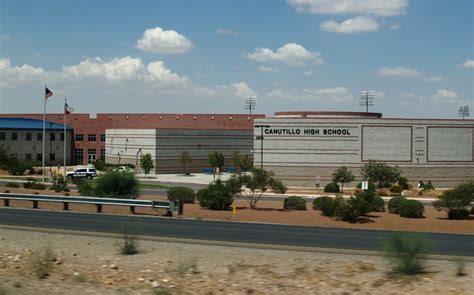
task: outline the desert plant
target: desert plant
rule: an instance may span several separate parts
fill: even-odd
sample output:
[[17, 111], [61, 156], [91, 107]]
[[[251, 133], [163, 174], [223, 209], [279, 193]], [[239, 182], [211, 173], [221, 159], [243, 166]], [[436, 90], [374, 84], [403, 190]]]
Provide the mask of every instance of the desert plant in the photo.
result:
[[328, 183], [324, 188], [324, 192], [326, 192], [339, 193], [340, 191], [339, 185], [337, 183], [331, 182], [332, 183]]
[[398, 185], [403, 189], [401, 190], [405, 190], [409, 189], [409, 185], [408, 178], [404, 176], [400, 176], [398, 180]]
[[383, 198], [379, 196], [375, 196], [372, 203], [372, 211], [379, 212], [385, 212], [385, 202]]
[[83, 179], [73, 179], [73, 182], [76, 186], [80, 195], [85, 196], [95, 196], [95, 189], [94, 185], [90, 182]]
[[208, 155], [208, 161], [211, 167], [213, 167], [213, 176], [215, 180], [215, 176], [217, 168], [219, 168], [219, 175], [223, 168], [224, 167], [225, 159], [224, 155], [222, 153], [215, 151], [214, 151]]
[[6, 183], [5, 187], [15, 188], [19, 188], [21, 186], [17, 183], [11, 182], [7, 182], [9, 183]]
[[154, 295], [168, 295], [172, 294], [172, 293], [169, 288], [158, 286], [160, 287], [153, 288], [152, 292], [153, 294]]
[[45, 190], [46, 188], [47, 187], [43, 184], [38, 182], [36, 179], [29, 177], [28, 179], [27, 177], [27, 182], [23, 184], [23, 186], [24, 188], [40, 190]]
[[111, 171], [106, 173], [99, 176], [97, 180], [96, 184], [93, 190], [95, 196], [103, 197], [118, 198], [135, 198], [138, 192], [138, 181], [135, 176], [134, 172], [127, 172]]
[[101, 171], [105, 171], [107, 170], [106, 167], [105, 161], [102, 159], [98, 159], [100, 160], [95, 160], [92, 164], [96, 170]]
[[391, 194], [390, 190], [387, 188], [381, 188], [377, 190], [377, 194], [380, 196], [390, 196]]
[[202, 189], [201, 189], [196, 192], [196, 198], [198, 202], [201, 207], [208, 207], [209, 205], [208, 189], [207, 187]]
[[32, 264], [33, 270], [37, 278], [44, 279], [49, 276], [53, 268], [54, 264], [55, 257], [51, 247], [49, 245], [43, 249], [36, 251], [32, 253]]
[[388, 211], [393, 214], [399, 214], [400, 203], [405, 200], [406, 200], [406, 198], [401, 196], [397, 196], [392, 198], [391, 198], [388, 203]]
[[400, 176], [400, 169], [397, 167], [393, 167], [389, 166], [385, 163], [372, 160], [368, 160], [370, 161], [362, 167], [361, 172], [364, 179], [369, 179], [377, 184], [379, 188], [388, 187], [392, 184], [399, 180]]
[[344, 199], [340, 196], [333, 198], [325, 196], [321, 197], [317, 197], [313, 202], [313, 208], [317, 210], [320, 210], [322, 215], [325, 216], [331, 217], [335, 215], [336, 215], [338, 208], [344, 203]]
[[231, 187], [225, 183], [219, 180], [214, 183], [210, 183], [207, 188], [199, 190], [197, 196], [198, 201], [201, 207], [206, 207], [212, 210], [226, 210], [232, 205], [233, 201], [233, 192]]
[[151, 154], [147, 153], [147, 154], [141, 156], [140, 159], [140, 167], [143, 169], [145, 176], [150, 172], [150, 170], [154, 168], [154, 165], [153, 160]]
[[253, 158], [248, 155], [243, 155], [240, 161], [240, 166], [241, 170], [246, 172], [252, 169], [253, 167]]
[[179, 156], [178, 160], [183, 166], [183, 174], [186, 175], [187, 175], [186, 168], [187, 164], [189, 164], [191, 163], [193, 159], [189, 152], [185, 150], [183, 150]]
[[139, 230], [139, 226], [135, 224], [136, 225], [122, 225], [122, 232], [123, 238], [122, 243], [119, 244], [120, 252], [121, 254], [126, 255], [133, 255], [139, 253], [136, 234], [137, 234]]
[[420, 201], [416, 200], [406, 199], [400, 203], [399, 212], [400, 217], [411, 218], [422, 218], [423, 216], [424, 208], [423, 204]]
[[[448, 212], [448, 219], [463, 219], [469, 217], [469, 211], [467, 210], [471, 204], [474, 200], [474, 181], [470, 181], [465, 183], [464, 183], [457, 186], [453, 189], [445, 192], [441, 195], [437, 201], [433, 202], [433, 206], [439, 211], [444, 210]], [[473, 206], [470, 211], [473, 212], [474, 208]]]
[[422, 188], [423, 191], [434, 190], [435, 190], [435, 189], [432, 183], [426, 183], [428, 184], [423, 184], [421, 188]]
[[53, 184], [50, 188], [50, 189], [56, 191], [54, 192], [59, 192], [64, 191], [68, 192], [69, 190], [67, 187], [67, 180], [62, 176], [54, 176], [53, 179]]
[[299, 196], [292, 196], [285, 198], [283, 208], [287, 210], [306, 210], [306, 200], [303, 198]]
[[345, 184], [347, 184], [351, 182], [355, 179], [355, 177], [351, 171], [345, 166], [343, 166], [339, 168], [332, 174], [332, 182], [335, 183], [341, 183], [341, 192], [343, 191], [344, 185]]
[[367, 208], [371, 208], [371, 204], [365, 200], [361, 197], [357, 196], [358, 197], [352, 197], [345, 201], [337, 208], [336, 212], [336, 216], [340, 218], [341, 220], [353, 223], [358, 221], [360, 216], [364, 215], [367, 210]]
[[396, 194], [400, 194], [403, 190], [403, 188], [399, 185], [392, 185], [390, 188], [390, 192]]
[[410, 234], [394, 233], [384, 240], [384, 248], [385, 256], [392, 265], [392, 270], [396, 273], [407, 275], [412, 275], [422, 273], [424, 269], [423, 261], [425, 253], [429, 247], [429, 243], [425, 237], [420, 235]]
[[175, 271], [179, 276], [183, 276], [187, 274], [198, 274], [199, 272], [197, 261], [195, 258], [194, 258], [186, 260], [182, 261], [181, 261], [178, 263], [175, 269]]
[[190, 204], [194, 203], [195, 199], [195, 194], [194, 190], [188, 187], [178, 186], [174, 187], [171, 187], [167, 192], [167, 199], [171, 201], [178, 200], [183, 203], [190, 203]]

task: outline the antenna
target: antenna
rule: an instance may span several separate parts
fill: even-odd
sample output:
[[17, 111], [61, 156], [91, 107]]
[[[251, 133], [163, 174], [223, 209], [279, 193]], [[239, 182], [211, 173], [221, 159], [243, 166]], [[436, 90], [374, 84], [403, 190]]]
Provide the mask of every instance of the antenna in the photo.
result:
[[375, 91], [371, 90], [372, 91], [362, 91], [360, 95], [360, 106], [365, 106], [366, 108], [366, 112], [368, 112], [368, 107], [374, 105]]
[[244, 105], [244, 109], [248, 109], [249, 110], [249, 114], [252, 115], [252, 110], [257, 108], [256, 107], [257, 99], [254, 97], [247, 97], [249, 98], [245, 98]]
[[459, 106], [458, 113], [459, 113], [459, 117], [462, 117], [462, 119], [465, 119], [465, 117], [469, 117], [469, 106]]

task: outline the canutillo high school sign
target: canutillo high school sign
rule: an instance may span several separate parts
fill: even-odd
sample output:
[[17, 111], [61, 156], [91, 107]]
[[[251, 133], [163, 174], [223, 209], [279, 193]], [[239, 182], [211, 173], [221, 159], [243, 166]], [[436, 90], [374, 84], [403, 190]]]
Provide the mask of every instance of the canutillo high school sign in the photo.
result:
[[346, 128], [323, 128], [325, 129], [319, 128], [265, 128], [263, 132], [267, 135], [288, 135], [319, 136], [345, 136], [350, 136], [351, 134], [350, 130]]

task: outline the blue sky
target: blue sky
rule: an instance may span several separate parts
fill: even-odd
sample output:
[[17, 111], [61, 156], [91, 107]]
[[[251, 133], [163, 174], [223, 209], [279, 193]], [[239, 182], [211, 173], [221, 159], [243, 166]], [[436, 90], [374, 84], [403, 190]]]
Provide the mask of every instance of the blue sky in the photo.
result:
[[372, 111], [381, 112], [387, 117], [413, 117], [456, 118], [459, 105], [471, 105], [474, 95], [473, 0], [394, 0], [388, 1], [364, 0], [186, 1], [44, 1], [0, 0], [1, 37], [0, 58], [0, 113], [42, 112], [43, 87], [45, 82], [55, 95], [48, 101], [48, 111], [61, 112], [65, 95], [77, 112], [103, 112], [244, 113], [243, 97], [254, 96], [258, 99], [257, 112], [271, 115], [274, 111], [295, 110], [327, 110], [364, 111], [359, 105], [359, 93], [364, 90], [376, 90], [376, 99]]

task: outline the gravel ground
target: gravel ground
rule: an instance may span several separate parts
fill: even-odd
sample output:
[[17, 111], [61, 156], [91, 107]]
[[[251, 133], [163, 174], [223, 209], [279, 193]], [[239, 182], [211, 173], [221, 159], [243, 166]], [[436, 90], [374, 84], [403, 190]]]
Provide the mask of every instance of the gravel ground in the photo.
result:
[[[7, 294], [154, 294], [201, 294], [468, 294], [473, 287], [474, 264], [470, 261], [464, 264], [465, 276], [456, 276], [459, 262], [435, 260], [428, 260], [426, 272], [415, 276], [401, 276], [393, 274], [383, 257], [294, 251], [271, 250], [148, 241], [138, 241], [140, 254], [127, 256], [119, 254], [118, 244], [122, 239], [0, 229], [0, 290]], [[55, 261], [49, 276], [44, 279], [36, 279], [32, 260], [47, 247], [51, 247]]]

